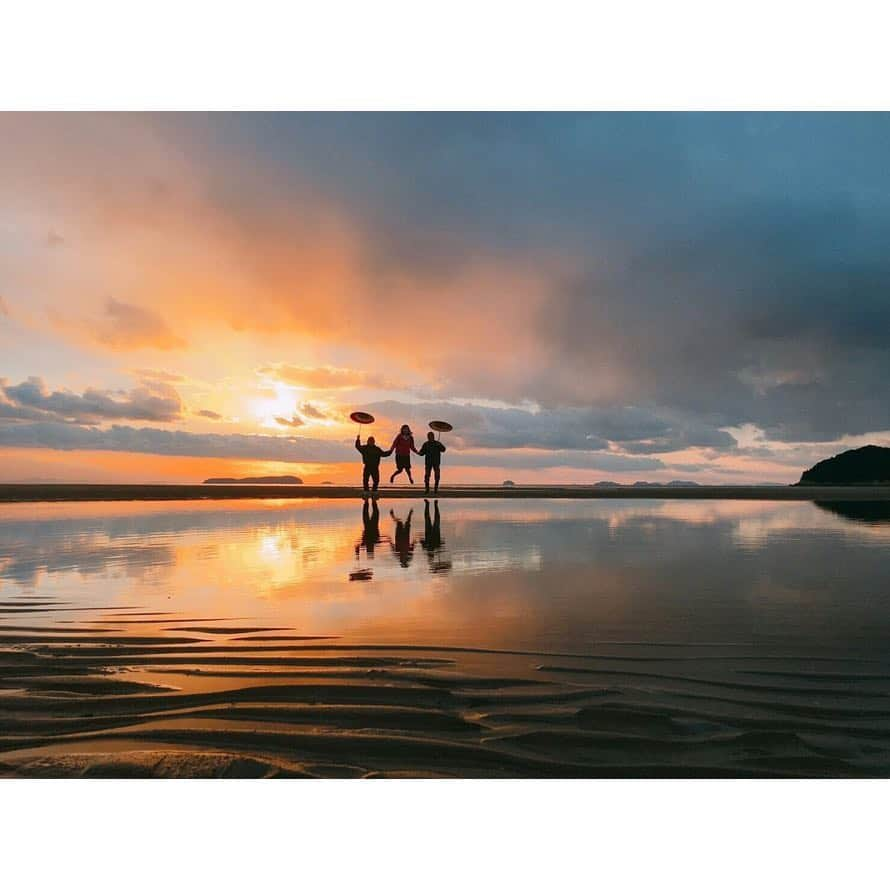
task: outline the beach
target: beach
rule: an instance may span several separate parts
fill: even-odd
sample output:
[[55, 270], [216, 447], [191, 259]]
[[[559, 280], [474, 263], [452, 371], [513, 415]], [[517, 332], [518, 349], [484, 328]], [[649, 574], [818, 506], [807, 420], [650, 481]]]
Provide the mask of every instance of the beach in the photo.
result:
[[0, 775], [11, 777], [850, 777], [890, 775], [890, 660], [886, 654], [888, 517], [798, 501], [521, 499], [460, 498], [429, 508], [419, 499], [389, 503], [376, 517], [364, 504], [343, 499], [5, 504], [0, 512]]
[[[890, 501], [890, 486], [782, 486], [774, 485], [726, 486], [680, 486], [660, 485], [605, 487], [572, 485], [558, 486], [517, 485], [513, 486], [442, 486], [438, 493], [427, 496], [445, 499], [465, 498], [520, 499], [534, 498], [557, 499], [693, 499], [799, 501]], [[0, 503], [70, 501], [132, 501], [270, 499], [337, 499], [363, 497], [361, 486], [310, 485], [193, 484], [128, 484], [0, 483]], [[382, 486], [378, 497], [389, 499], [414, 499], [424, 496], [422, 485]]]

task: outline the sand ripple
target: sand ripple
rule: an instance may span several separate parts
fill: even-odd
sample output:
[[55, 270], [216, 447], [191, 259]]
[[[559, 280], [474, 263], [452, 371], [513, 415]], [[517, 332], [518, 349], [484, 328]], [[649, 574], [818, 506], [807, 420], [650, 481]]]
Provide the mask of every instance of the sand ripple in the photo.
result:
[[[485, 776], [497, 777], [660, 776], [887, 776], [890, 769], [890, 661], [879, 651], [853, 658], [836, 652], [765, 652], [742, 646], [670, 646], [642, 641], [609, 641], [582, 653], [468, 647], [370, 644], [313, 635], [310, 628], [264, 627], [257, 623], [85, 606], [22, 597], [0, 603], [0, 776], [154, 777]], [[22, 623], [15, 614], [58, 611], [66, 614], [46, 624]]]

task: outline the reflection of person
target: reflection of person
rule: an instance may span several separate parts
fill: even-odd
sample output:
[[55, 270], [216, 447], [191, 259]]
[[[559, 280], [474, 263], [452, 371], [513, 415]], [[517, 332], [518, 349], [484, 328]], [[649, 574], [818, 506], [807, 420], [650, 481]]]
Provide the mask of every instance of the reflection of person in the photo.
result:
[[361, 540], [354, 548], [357, 557], [363, 545], [369, 558], [373, 558], [375, 546], [381, 542], [379, 527], [380, 512], [376, 500], [372, 501], [366, 500], [363, 505], [362, 513], [363, 529]]
[[451, 567], [450, 561], [441, 559], [439, 553], [443, 550], [444, 544], [441, 535], [441, 520], [438, 501], [434, 501], [434, 518], [431, 520], [429, 500], [425, 499], [424, 518], [424, 537], [420, 543], [428, 558], [430, 571], [434, 573], [444, 573], [450, 571]]
[[439, 441], [437, 441], [433, 432], [427, 433], [427, 441], [423, 443], [417, 454], [424, 456], [425, 460], [425, 473], [424, 477], [425, 487], [425, 493], [429, 493], [430, 478], [431, 472], [434, 474], [434, 492], [437, 494], [440, 480], [440, 473], [441, 455], [446, 450], [446, 446]]
[[403, 521], [396, 517], [393, 510], [390, 510], [391, 517], [396, 524], [392, 546], [393, 551], [402, 567], [407, 568], [413, 557], [413, 552], [414, 546], [411, 541], [411, 521], [414, 509], [410, 509], [407, 520]]
[[356, 436], [355, 447], [363, 457], [363, 488], [366, 493], [369, 489], [369, 480], [373, 481], [373, 491], [377, 492], [379, 484], [379, 469], [380, 459], [391, 454], [392, 450], [385, 451], [378, 447], [373, 436], [368, 437], [366, 445], [360, 445], [360, 436]]
[[395, 451], [395, 461], [396, 469], [390, 477], [390, 485], [402, 471], [407, 472], [409, 480], [413, 485], [410, 459], [411, 451], [418, 454], [409, 425], [403, 425], [394, 440], [388, 454]]

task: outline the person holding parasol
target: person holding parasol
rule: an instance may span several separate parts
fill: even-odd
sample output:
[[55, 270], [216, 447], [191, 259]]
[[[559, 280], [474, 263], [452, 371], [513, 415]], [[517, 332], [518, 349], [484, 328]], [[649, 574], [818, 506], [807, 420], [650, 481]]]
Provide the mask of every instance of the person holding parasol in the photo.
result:
[[[417, 453], [425, 458], [425, 473], [424, 477], [425, 487], [425, 494], [430, 492], [430, 475], [434, 475], [434, 493], [438, 493], [440, 478], [441, 456], [446, 450], [446, 446], [437, 439], [433, 431], [427, 433], [427, 439]], [[431, 421], [429, 425], [431, 429], [440, 432], [453, 430], [452, 425], [444, 421]]]
[[[392, 453], [392, 449], [385, 451], [377, 446], [374, 436], [369, 436], [365, 445], [361, 444], [360, 434], [356, 435], [355, 448], [362, 455], [363, 465], [363, 489], [366, 495], [369, 491], [369, 482], [373, 482], [373, 493], [377, 492], [380, 478], [379, 467], [381, 458], [388, 456]], [[374, 417], [366, 412], [355, 411], [349, 417], [358, 424], [369, 424], [374, 422]]]

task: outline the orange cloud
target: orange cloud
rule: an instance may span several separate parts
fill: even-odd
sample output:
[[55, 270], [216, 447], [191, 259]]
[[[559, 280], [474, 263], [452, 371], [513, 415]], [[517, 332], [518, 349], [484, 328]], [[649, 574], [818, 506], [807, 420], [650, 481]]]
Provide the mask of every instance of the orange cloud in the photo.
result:
[[326, 367], [300, 367], [284, 364], [261, 367], [257, 373], [296, 386], [319, 390], [346, 390], [364, 386], [373, 387], [381, 387], [385, 385], [383, 379], [378, 375], [346, 368]]
[[94, 334], [97, 341], [114, 349], [151, 348], [166, 350], [183, 348], [187, 345], [185, 340], [174, 333], [160, 315], [146, 308], [112, 299], [105, 304], [104, 316], [99, 322]]

